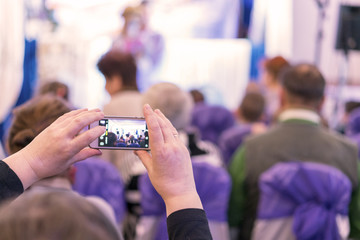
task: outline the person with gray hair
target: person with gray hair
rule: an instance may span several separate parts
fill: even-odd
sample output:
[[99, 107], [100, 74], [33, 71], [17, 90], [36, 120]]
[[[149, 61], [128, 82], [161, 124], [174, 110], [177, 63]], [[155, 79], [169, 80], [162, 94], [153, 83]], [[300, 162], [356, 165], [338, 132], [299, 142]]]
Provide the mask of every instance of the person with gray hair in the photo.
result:
[[190, 126], [191, 122], [191, 116], [194, 105], [191, 95], [174, 84], [166, 82], [162, 82], [154, 85], [145, 92], [143, 98], [143, 102], [148, 104], [155, 109], [160, 109], [173, 125], [179, 132], [180, 137], [188, 147], [191, 156], [196, 160], [195, 156], [207, 156], [201, 159], [206, 161], [216, 166], [222, 166], [223, 163], [220, 152], [216, 146], [209, 142], [202, 141], [197, 138], [199, 134], [197, 130]]
[[[192, 109], [194, 105], [190, 94], [174, 84], [164, 82], [153, 85], [144, 94], [143, 101], [155, 109], [159, 109], [172, 124], [177, 131], [176, 137], [186, 146], [190, 154], [196, 186], [209, 220], [210, 230], [214, 239], [223, 239], [225, 240], [229, 238], [229, 231], [226, 219], [226, 214], [227, 206], [231, 185], [229, 175], [223, 167], [221, 157], [217, 148], [212, 143], [208, 143], [197, 139], [195, 134], [189, 128], [191, 117]], [[143, 214], [140, 218], [137, 228], [137, 239], [146, 240], [159, 240], [166, 239], [166, 232], [161, 222], [165, 221], [165, 210], [162, 200], [151, 186], [149, 177], [145, 174], [139, 178], [139, 190], [141, 194], [141, 205]]]
[[176, 85], [171, 83], [164, 82], [162, 83], [156, 84], [149, 88], [145, 93], [143, 97], [143, 102], [149, 104], [152, 108], [156, 109], [160, 109], [164, 114], [170, 121], [176, 129], [181, 130], [185, 129], [190, 124], [191, 116], [191, 112], [194, 105], [189, 93], [182, 90]]

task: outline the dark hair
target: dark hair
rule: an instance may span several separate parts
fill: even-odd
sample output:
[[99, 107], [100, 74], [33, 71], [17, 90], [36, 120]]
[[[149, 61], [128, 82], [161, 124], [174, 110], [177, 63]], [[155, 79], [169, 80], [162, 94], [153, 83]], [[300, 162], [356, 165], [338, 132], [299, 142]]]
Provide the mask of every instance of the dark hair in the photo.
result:
[[244, 97], [239, 107], [239, 112], [244, 119], [249, 122], [255, 122], [259, 120], [260, 120], [265, 108], [265, 100], [262, 94], [253, 92], [248, 92]]
[[284, 71], [280, 78], [282, 83], [283, 87], [289, 95], [290, 99], [288, 100], [293, 102], [291, 103], [296, 103], [309, 105], [318, 104], [322, 99], [324, 95], [325, 85], [325, 80], [320, 72], [314, 65], [306, 64], [300, 64], [295, 66], [291, 67]]
[[[49, 81], [47, 82], [40, 88], [39, 93], [41, 95], [47, 94], [51, 94], [62, 97], [63, 98], [66, 100], [68, 100], [69, 93], [69, 89], [67, 85], [55, 80], [56, 81]], [[61, 91], [63, 92], [58, 92]]]
[[44, 239], [65, 239], [80, 240], [84, 239], [93, 240], [116, 240], [121, 238], [114, 226], [100, 210], [82, 197], [71, 192], [59, 191], [47, 192], [31, 192], [25, 193], [17, 199], [8, 204], [3, 204], [0, 208], [0, 231], [2, 240], [16, 240], [27, 239], [31, 240]]
[[349, 101], [345, 103], [345, 111], [346, 113], [350, 113], [354, 110], [360, 107], [360, 102], [356, 101]]
[[110, 146], [114, 146], [114, 145], [117, 140], [117, 135], [115, 133], [111, 132], [109, 132], [108, 135], [108, 143]]
[[276, 80], [278, 79], [281, 72], [282, 71], [288, 67], [290, 66], [289, 62], [284, 58], [280, 56], [276, 56], [276, 57], [269, 59], [265, 60], [263, 64], [266, 71], [271, 74], [274, 78]]
[[110, 78], [114, 76], [119, 76], [122, 78], [122, 82], [125, 89], [133, 89], [137, 90], [137, 84], [136, 79], [137, 69], [136, 62], [134, 58], [131, 54], [125, 53], [121, 51], [113, 49], [104, 54], [100, 59], [97, 64], [99, 70], [106, 78]]
[[196, 89], [194, 89], [190, 91], [190, 95], [192, 96], [194, 103], [204, 102], [205, 99], [203, 93]]
[[13, 112], [14, 116], [12, 124], [9, 131], [8, 142], [8, 147], [11, 154], [12, 154], [20, 150], [26, 146], [41, 132], [58, 118], [64, 114], [72, 110], [72, 106], [61, 98], [53, 95], [42, 95], [32, 99], [24, 104], [16, 108]]

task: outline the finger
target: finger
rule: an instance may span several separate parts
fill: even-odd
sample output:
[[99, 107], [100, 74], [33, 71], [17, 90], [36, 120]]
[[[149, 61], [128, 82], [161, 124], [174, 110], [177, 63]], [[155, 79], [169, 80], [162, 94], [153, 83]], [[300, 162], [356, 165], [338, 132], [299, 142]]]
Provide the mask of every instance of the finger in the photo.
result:
[[67, 123], [66, 130], [71, 136], [75, 136], [77, 134], [85, 127], [96, 121], [98, 121], [101, 119], [103, 119], [104, 115], [102, 112], [97, 112], [92, 110], [92, 111], [83, 112], [81, 113], [77, 116], [64, 122], [65, 123], [66, 122]]
[[137, 150], [133, 152], [140, 158], [140, 159], [147, 170], [149, 170], [149, 169], [151, 165], [152, 158], [150, 154], [149, 153], [149, 152], [142, 150]]
[[77, 115], [82, 112], [88, 111], [88, 109], [84, 108], [86, 109], [80, 109], [71, 111], [65, 114], [58, 118], [57, 122], [59, 123], [69, 118], [71, 118]]
[[155, 111], [157, 115], [161, 117], [162, 120], [163, 118], [163, 120], [168, 126], [171, 130], [173, 134], [174, 135], [178, 135], [178, 133], [176, 129], [172, 124], [168, 118], [166, 118], [166, 116], [160, 111], [162, 110], [156, 109]]
[[150, 143], [151, 146], [157, 146], [161, 149], [164, 143], [164, 140], [161, 129], [158, 122], [158, 118], [157, 115], [156, 115], [148, 104], [145, 104], [143, 110], [146, 121], [148, 128]]
[[100, 155], [103, 153], [100, 150], [96, 149], [88, 148], [84, 148], [72, 158], [72, 163], [74, 163], [88, 158], [94, 156]]
[[79, 150], [87, 146], [96, 139], [102, 135], [105, 131], [106, 130], [104, 126], [97, 126], [97, 127], [90, 129], [80, 134], [73, 139], [71, 144], [75, 145], [73, 146], [78, 146], [78, 148]]
[[158, 121], [164, 138], [165, 143], [166, 142], [170, 142], [175, 140], [175, 137], [173, 133], [171, 128], [169, 126], [162, 118], [159, 114], [160, 111], [158, 110], [159, 109], [155, 110], [155, 114], [156, 113], [158, 117]]

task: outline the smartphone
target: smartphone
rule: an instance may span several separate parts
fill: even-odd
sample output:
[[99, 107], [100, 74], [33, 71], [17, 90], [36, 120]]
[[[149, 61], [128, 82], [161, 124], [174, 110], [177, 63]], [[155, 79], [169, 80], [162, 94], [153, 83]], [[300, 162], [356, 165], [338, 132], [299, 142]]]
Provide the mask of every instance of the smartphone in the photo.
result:
[[88, 128], [93, 128], [99, 125], [101, 126], [105, 126], [106, 130], [105, 133], [88, 145], [92, 148], [100, 149], [123, 150], [150, 150], [149, 141], [148, 130], [145, 118], [127, 117], [105, 117], [100, 120], [89, 125]]

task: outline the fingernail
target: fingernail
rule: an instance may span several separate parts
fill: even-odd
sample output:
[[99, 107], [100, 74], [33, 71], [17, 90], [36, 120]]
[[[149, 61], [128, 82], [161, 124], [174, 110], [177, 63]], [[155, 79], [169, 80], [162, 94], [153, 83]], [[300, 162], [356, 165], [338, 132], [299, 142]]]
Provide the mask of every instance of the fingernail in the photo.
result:
[[152, 109], [149, 104], [145, 104], [144, 107], [145, 109], [151, 111]]

